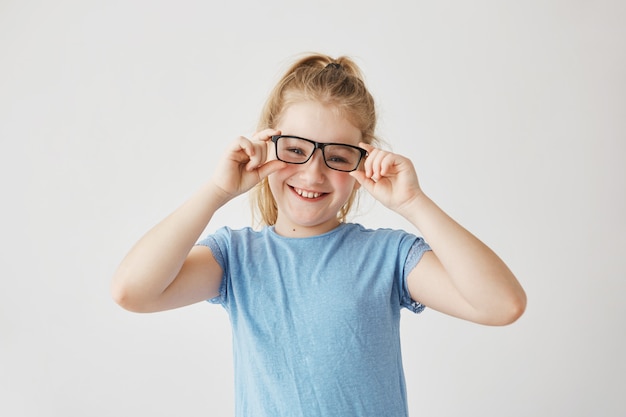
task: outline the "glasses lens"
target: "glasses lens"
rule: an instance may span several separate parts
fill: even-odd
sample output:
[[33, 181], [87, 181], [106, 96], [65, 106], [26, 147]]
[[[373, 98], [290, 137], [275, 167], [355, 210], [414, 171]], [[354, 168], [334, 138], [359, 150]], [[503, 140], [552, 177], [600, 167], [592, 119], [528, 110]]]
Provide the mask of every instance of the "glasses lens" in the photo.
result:
[[343, 171], [351, 171], [357, 168], [362, 155], [360, 150], [354, 147], [332, 144], [334, 145], [327, 145], [324, 149], [324, 155], [326, 163], [332, 169]]
[[[349, 172], [355, 170], [358, 166], [363, 154], [361, 149], [347, 145], [337, 144], [318, 144], [322, 149], [326, 165], [330, 168], [335, 170]], [[278, 136], [275, 141], [278, 159], [287, 163], [300, 164], [306, 163], [309, 160], [316, 148], [316, 143], [302, 138], [286, 136]]]
[[280, 137], [276, 143], [278, 159], [290, 163], [303, 163], [308, 160], [315, 148], [314, 144], [302, 139], [290, 137]]

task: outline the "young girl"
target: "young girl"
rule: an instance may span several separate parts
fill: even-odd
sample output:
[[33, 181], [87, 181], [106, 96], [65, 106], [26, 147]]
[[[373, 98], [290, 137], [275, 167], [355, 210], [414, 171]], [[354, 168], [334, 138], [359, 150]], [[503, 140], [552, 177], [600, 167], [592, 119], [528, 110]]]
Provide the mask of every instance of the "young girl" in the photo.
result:
[[[506, 325], [516, 320], [525, 309], [526, 297], [518, 281], [496, 254], [448, 216], [422, 191], [410, 159], [375, 147], [375, 106], [356, 65], [346, 57], [336, 59], [323, 55], [310, 55], [299, 60], [289, 69], [272, 92], [262, 112], [259, 129], [251, 138], [239, 137], [230, 146], [211, 179], [196, 194], [144, 236], [123, 260], [113, 280], [113, 297], [123, 308], [142, 313], [176, 308], [203, 300], [221, 304], [228, 312], [233, 330], [237, 416], [406, 416], [408, 412], [400, 348], [399, 321], [402, 306], [419, 313], [425, 306], [459, 318], [489, 325]], [[411, 222], [427, 241], [404, 231], [385, 229], [371, 230], [345, 220], [359, 188]], [[196, 243], [215, 212], [235, 197], [254, 188], [264, 227], [258, 231], [248, 228], [236, 231], [226, 227]]]

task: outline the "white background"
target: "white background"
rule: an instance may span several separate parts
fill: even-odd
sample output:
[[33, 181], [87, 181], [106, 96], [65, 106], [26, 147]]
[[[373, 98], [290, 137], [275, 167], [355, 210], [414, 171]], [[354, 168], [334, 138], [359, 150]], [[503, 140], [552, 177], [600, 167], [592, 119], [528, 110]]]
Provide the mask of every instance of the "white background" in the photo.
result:
[[[402, 313], [403, 349], [412, 416], [622, 416], [626, 414], [625, 307], [626, 75], [626, 3], [619, 1], [301, 1], [20, 1], [0, 0], [0, 174], [2, 238], [0, 296], [0, 416], [232, 416], [233, 390], [229, 321], [223, 308], [204, 303], [169, 312], [139, 316], [116, 307], [109, 294], [110, 277], [127, 250], [144, 232], [178, 206], [208, 178], [226, 142], [254, 130], [260, 108], [275, 81], [298, 54], [309, 51], [351, 55], [362, 67], [380, 112], [380, 135], [415, 162], [423, 188], [440, 206], [498, 252], [516, 274], [528, 293], [528, 312], [512, 326], [491, 329], [427, 311], [420, 316]], [[370, 227], [411, 227], [394, 214], [366, 199], [356, 220]], [[207, 231], [226, 224], [236, 227], [250, 224], [248, 200], [240, 197], [219, 213]]]

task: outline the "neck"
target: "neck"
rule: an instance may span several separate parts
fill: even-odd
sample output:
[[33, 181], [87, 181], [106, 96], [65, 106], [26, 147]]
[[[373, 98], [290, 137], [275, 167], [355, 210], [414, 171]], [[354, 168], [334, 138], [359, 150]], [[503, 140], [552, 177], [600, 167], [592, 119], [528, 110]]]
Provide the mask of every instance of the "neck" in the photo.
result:
[[338, 220], [333, 220], [320, 225], [310, 226], [296, 225], [282, 224], [278, 220], [274, 226], [274, 231], [279, 235], [292, 238], [305, 238], [320, 235], [329, 232], [337, 227], [341, 224]]

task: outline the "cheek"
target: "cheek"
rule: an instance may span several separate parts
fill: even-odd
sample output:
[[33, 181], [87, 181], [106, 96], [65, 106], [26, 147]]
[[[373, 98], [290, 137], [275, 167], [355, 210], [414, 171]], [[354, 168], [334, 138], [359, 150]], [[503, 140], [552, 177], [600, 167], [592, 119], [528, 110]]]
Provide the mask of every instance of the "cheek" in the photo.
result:
[[271, 174], [267, 177], [268, 183], [271, 190], [274, 193], [292, 176], [294, 175], [295, 165], [288, 165], [288, 166], [277, 171]]
[[354, 189], [358, 189], [359, 185], [360, 185], [354, 178], [349, 175], [345, 173], [339, 173], [333, 180], [336, 189], [340, 189], [344, 192], [349, 195]]

